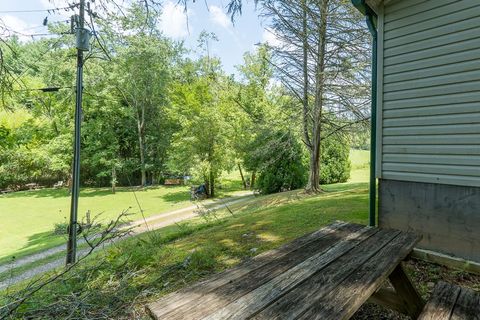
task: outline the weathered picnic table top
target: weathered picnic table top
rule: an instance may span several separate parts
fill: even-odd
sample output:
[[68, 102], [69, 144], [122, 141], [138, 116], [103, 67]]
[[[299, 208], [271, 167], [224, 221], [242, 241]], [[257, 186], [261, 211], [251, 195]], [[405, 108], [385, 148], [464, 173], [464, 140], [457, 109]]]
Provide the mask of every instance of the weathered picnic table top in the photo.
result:
[[155, 319], [176, 319], [180, 320], [199, 319], [349, 319], [398, 267], [401, 261], [405, 259], [419, 239], [416, 235], [400, 231], [368, 227], [356, 224], [337, 222], [326, 227], [288, 243], [277, 249], [263, 253], [231, 269], [225, 271], [192, 286], [170, 294], [146, 307]]

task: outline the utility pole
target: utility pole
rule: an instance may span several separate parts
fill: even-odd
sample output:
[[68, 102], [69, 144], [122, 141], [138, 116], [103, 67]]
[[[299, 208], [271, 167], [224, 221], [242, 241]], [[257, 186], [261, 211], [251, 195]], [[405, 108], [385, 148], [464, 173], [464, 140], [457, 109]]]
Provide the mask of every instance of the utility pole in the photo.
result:
[[79, 15], [72, 16], [72, 27], [75, 22], [75, 29], [77, 53], [77, 65], [76, 88], [75, 122], [74, 141], [74, 153], [72, 173], [71, 207], [70, 212], [70, 222], [69, 222], [66, 265], [72, 264], [76, 261], [77, 241], [78, 215], [78, 206], [80, 178], [80, 149], [82, 109], [83, 77], [83, 51], [89, 51], [90, 30], [85, 29], [85, 0], [80, 0], [79, 7]]

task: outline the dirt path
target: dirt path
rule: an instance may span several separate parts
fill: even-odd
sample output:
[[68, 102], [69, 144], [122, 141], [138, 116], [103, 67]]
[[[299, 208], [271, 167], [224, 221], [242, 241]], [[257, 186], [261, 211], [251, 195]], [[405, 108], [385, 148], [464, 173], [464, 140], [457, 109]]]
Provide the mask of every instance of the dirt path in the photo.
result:
[[[130, 224], [132, 227], [132, 233], [128, 237], [140, 234], [151, 230], [155, 230], [181, 221], [190, 219], [198, 215], [196, 213], [197, 206], [193, 205], [188, 207], [167, 212], [155, 215], [148, 218], [135, 221]], [[64, 257], [33, 267], [18, 275], [9, 278], [0, 282], [0, 291], [13, 284], [26, 280], [43, 273], [64, 265], [65, 261]], [[12, 262], [0, 265], [0, 274], [9, 272], [9, 270], [27, 265], [59, 253], [67, 251], [65, 245], [61, 245], [41, 252], [24, 257]], [[220, 200], [204, 202], [202, 205], [208, 205], [208, 208], [214, 210], [223, 208], [226, 206], [245, 201], [251, 198], [252, 192], [246, 192], [240, 193], [230, 198]], [[77, 255], [79, 258], [87, 254], [89, 249], [78, 250]], [[85, 241], [79, 239], [78, 244], [83, 244]], [[104, 248], [114, 242], [104, 244]]]

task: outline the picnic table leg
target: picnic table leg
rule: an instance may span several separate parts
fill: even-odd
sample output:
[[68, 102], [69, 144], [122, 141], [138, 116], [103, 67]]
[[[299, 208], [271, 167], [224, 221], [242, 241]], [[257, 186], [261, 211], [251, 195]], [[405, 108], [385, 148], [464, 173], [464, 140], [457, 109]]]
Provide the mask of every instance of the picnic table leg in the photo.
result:
[[404, 306], [408, 314], [412, 319], [416, 319], [421, 313], [425, 303], [413, 285], [403, 269], [400, 263], [390, 275], [389, 279], [397, 294], [399, 298], [403, 300]]

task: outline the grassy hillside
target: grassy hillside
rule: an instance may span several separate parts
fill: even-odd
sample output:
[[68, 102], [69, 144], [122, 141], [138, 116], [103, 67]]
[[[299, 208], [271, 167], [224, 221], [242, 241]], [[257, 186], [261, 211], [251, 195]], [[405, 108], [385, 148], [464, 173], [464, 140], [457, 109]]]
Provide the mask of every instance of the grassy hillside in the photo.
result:
[[127, 240], [98, 254], [79, 270], [77, 274], [68, 280], [59, 282], [42, 292], [31, 300], [24, 310], [31, 308], [38, 314], [38, 308], [60, 300], [63, 304], [54, 304], [56, 308], [54, 315], [47, 313], [51, 310], [44, 309], [46, 316], [61, 318], [73, 310], [80, 313], [81, 309], [70, 308], [75, 302], [71, 300], [73, 296], [82, 297], [91, 317], [102, 315], [108, 318], [115, 318], [133, 310], [142, 314], [144, 302], [169, 292], [207, 275], [227, 268], [249, 257], [273, 248], [333, 221], [338, 220], [366, 223], [368, 207], [367, 191], [364, 184], [348, 183], [326, 186], [324, 193], [309, 196], [298, 190], [265, 196], [260, 196], [231, 206], [232, 214], [220, 211], [208, 221], [198, 218], [189, 222], [150, 232]]
[[[53, 235], [53, 230], [56, 223], [66, 222], [69, 216], [70, 206], [70, 197], [67, 189], [42, 189], [44, 190], [18, 192], [4, 195], [0, 195], [0, 221], [2, 221], [2, 228], [0, 232], [0, 262], [9, 260], [12, 255], [18, 257], [65, 243], [64, 236]], [[92, 216], [101, 213], [101, 219], [107, 221], [116, 217], [123, 210], [128, 209], [131, 214], [130, 219], [135, 220], [141, 218], [141, 213], [135, 197], [136, 197], [146, 217], [191, 205], [189, 198], [189, 190], [187, 186], [169, 187], [161, 186], [140, 191], [129, 188], [118, 188], [116, 194], [112, 194], [109, 188], [99, 188], [95, 189], [87, 188], [81, 190], [79, 205], [79, 220], [83, 219], [87, 210], [91, 212]], [[368, 181], [368, 151], [352, 150], [350, 155], [352, 164], [352, 170], [350, 182], [356, 184]], [[232, 192], [241, 189], [240, 177], [237, 171], [233, 171], [224, 175], [219, 192]], [[346, 184], [341, 184], [336, 187], [349, 188]]]

